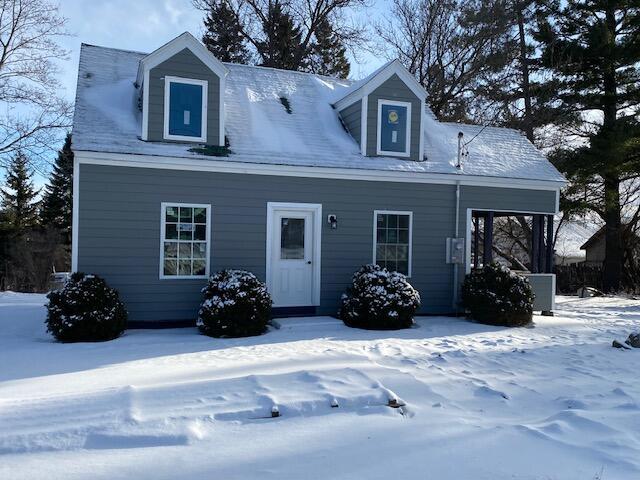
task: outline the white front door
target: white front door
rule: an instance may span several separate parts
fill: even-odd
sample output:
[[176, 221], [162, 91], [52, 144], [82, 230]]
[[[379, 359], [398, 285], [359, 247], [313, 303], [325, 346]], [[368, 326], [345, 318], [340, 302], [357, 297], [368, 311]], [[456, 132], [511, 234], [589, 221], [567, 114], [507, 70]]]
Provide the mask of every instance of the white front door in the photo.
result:
[[275, 307], [294, 306], [309, 306], [314, 304], [314, 292], [316, 275], [315, 254], [316, 243], [315, 238], [317, 215], [315, 209], [295, 208], [284, 208], [273, 208], [270, 216], [271, 226], [271, 236], [269, 256], [270, 260], [270, 274], [268, 280], [268, 285]]

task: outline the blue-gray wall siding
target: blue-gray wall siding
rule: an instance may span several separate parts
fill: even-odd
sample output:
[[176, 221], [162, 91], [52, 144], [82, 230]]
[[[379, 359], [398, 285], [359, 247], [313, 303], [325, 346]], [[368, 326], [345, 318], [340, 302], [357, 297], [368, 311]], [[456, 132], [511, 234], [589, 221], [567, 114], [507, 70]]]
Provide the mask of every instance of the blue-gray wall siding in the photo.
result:
[[432, 185], [283, 177], [118, 167], [80, 164], [78, 270], [103, 275], [121, 294], [129, 309], [132, 320], [174, 320], [195, 318], [203, 280], [159, 280], [160, 202], [211, 203], [212, 209], [211, 272], [230, 267], [248, 269], [265, 279], [266, 206], [268, 201], [322, 203], [324, 217], [332, 213], [338, 216], [338, 230], [332, 230], [323, 219], [322, 243], [321, 306], [319, 313], [332, 314], [336, 312], [340, 296], [357, 268], [372, 261], [373, 213], [375, 209], [410, 210], [414, 211], [413, 254], [413, 283], [423, 296], [424, 312], [441, 313], [450, 311], [452, 268], [445, 263], [445, 237], [453, 234], [455, 189], [450, 185]]
[[420, 100], [402, 80], [395, 74], [368, 95], [367, 124], [367, 156], [377, 156], [377, 132], [378, 100], [394, 100], [408, 102], [412, 105], [411, 109], [412, 113], [411, 124], [411, 140], [410, 159], [415, 160], [419, 160], [419, 154], [421, 115], [422, 110], [424, 106]]
[[342, 121], [349, 132], [359, 145], [361, 141], [361, 119], [362, 101], [358, 99], [357, 101], [340, 111], [339, 114]]
[[148, 141], [163, 141], [164, 117], [164, 106], [165, 76], [174, 76], [208, 81], [207, 124], [207, 139], [205, 143], [215, 145], [219, 145], [219, 124], [220, 78], [189, 50], [186, 48], [149, 71], [149, 85], [144, 87], [149, 89]]
[[[455, 185], [379, 182], [152, 169], [80, 164], [79, 180], [78, 270], [99, 274], [120, 292], [134, 321], [154, 321], [194, 319], [201, 299], [202, 280], [159, 280], [159, 267], [161, 202], [207, 203], [212, 205], [211, 272], [226, 268], [245, 268], [265, 279], [267, 202], [321, 203], [323, 207], [321, 289], [321, 305], [317, 313], [332, 314], [336, 312], [341, 294], [350, 282], [352, 274], [360, 265], [372, 262], [373, 240], [373, 211], [377, 209], [413, 211], [413, 257], [411, 282], [419, 291], [423, 300], [422, 313], [447, 313], [452, 311], [453, 267], [445, 263], [445, 239], [455, 233]], [[466, 232], [466, 207], [486, 208], [486, 198], [493, 198], [493, 208], [502, 209], [523, 204], [552, 209], [556, 199], [547, 192], [495, 188], [463, 187], [461, 193], [461, 236]], [[338, 215], [338, 230], [332, 230], [324, 221], [329, 213]]]

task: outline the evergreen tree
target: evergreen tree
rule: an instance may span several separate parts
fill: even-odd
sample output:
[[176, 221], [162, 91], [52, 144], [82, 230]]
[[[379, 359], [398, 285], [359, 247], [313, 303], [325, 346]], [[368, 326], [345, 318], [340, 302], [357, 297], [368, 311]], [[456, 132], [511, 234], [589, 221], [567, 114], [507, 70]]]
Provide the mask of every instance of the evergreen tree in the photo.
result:
[[269, 3], [268, 11], [262, 23], [262, 27], [264, 35], [264, 39], [256, 43], [256, 47], [262, 60], [262, 65], [277, 68], [289, 70], [297, 70], [300, 66], [301, 60], [306, 56], [306, 52], [301, 44], [302, 36], [300, 28], [296, 25], [292, 16], [284, 10], [282, 4], [278, 0]]
[[46, 185], [41, 206], [40, 217], [43, 226], [50, 226], [56, 229], [62, 233], [65, 239], [65, 244], [70, 244], [71, 239], [73, 173], [73, 162], [74, 156], [71, 146], [71, 135], [67, 134], [63, 147], [59, 152], [48, 185]]
[[5, 230], [18, 235], [25, 233], [28, 228], [35, 226], [38, 222], [38, 204], [36, 197], [38, 193], [34, 188], [32, 180], [33, 173], [29, 170], [27, 157], [23, 153], [18, 152], [11, 161], [8, 167], [6, 177], [6, 188], [0, 188], [0, 192], [2, 197], [3, 217], [3, 226]]
[[[640, 5], [637, 0], [569, 0], [561, 2], [557, 0], [549, 3], [541, 13], [537, 38], [542, 44], [541, 64], [552, 72], [557, 81], [557, 116], [573, 115], [577, 123], [590, 126], [587, 146], [574, 150], [559, 165], [570, 177], [585, 184], [596, 185], [600, 188], [599, 202], [587, 206], [602, 217], [605, 223], [605, 254], [603, 283], [606, 291], [619, 290], [622, 276], [623, 252], [621, 237], [621, 213], [620, 190], [621, 182], [640, 171], [640, 162], [637, 151], [640, 135], [637, 107], [640, 102]], [[585, 117], [585, 112], [599, 112], [596, 116]], [[600, 116], [601, 122], [592, 120]]]
[[317, 26], [315, 32], [315, 43], [312, 45], [308, 61], [308, 70], [314, 73], [342, 78], [347, 78], [350, 72], [350, 65], [346, 55], [346, 49], [341, 40], [335, 33], [329, 21], [325, 18]]
[[219, 0], [209, 6], [204, 20], [205, 32], [202, 37], [202, 41], [209, 51], [212, 52], [217, 59], [223, 62], [246, 64], [250, 58], [249, 52], [246, 47], [244, 38], [240, 24], [236, 15], [229, 5], [226, 0]]

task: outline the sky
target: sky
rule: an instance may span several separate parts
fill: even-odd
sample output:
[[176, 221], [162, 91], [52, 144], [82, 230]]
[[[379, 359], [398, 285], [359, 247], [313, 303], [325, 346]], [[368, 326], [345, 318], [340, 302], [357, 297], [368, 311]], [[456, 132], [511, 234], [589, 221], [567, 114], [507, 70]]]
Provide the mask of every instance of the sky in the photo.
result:
[[[61, 84], [61, 95], [73, 102], [75, 94], [80, 47], [81, 43], [146, 52], [151, 52], [185, 31], [189, 32], [200, 38], [203, 30], [202, 23], [203, 13], [192, 6], [191, 0], [58, 0], [61, 15], [67, 18], [67, 28], [70, 34], [59, 42], [69, 53], [69, 59], [60, 63], [59, 79]], [[384, 60], [363, 51], [359, 56], [358, 62], [351, 58], [351, 76], [355, 79], [362, 78], [380, 66]], [[46, 178], [36, 173], [34, 180], [38, 188], [46, 182]], [[368, 10], [369, 14], [378, 10], [375, 5]], [[64, 138], [64, 132], [60, 133], [60, 147]], [[385, 0], [377, 0], [379, 5], [384, 5]], [[55, 152], [51, 153], [51, 161], [55, 159]]]
[[[73, 35], [64, 39], [61, 43], [70, 53], [70, 60], [63, 63], [60, 79], [66, 95], [70, 100], [74, 97], [80, 45], [82, 43], [147, 52], [152, 51], [183, 32], [188, 31], [200, 39], [202, 32], [202, 12], [194, 8], [189, 0], [59, 0], [61, 14], [68, 19], [68, 29]], [[369, 54], [362, 54], [359, 65], [352, 60], [352, 78], [362, 78], [382, 64], [383, 59]]]

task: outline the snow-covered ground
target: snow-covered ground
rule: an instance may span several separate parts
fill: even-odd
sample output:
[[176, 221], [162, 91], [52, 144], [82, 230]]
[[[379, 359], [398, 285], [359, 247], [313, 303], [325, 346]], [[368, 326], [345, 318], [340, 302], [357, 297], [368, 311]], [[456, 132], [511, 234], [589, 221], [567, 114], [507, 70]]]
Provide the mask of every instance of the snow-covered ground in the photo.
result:
[[[283, 319], [282, 328], [256, 338], [221, 340], [198, 335], [195, 329], [131, 330], [115, 341], [95, 344], [57, 344], [44, 330], [44, 296], [4, 293], [0, 295], [0, 479], [176, 479], [393, 479], [639, 479], [640, 471], [640, 350], [622, 351], [610, 347], [613, 338], [623, 339], [640, 325], [640, 302], [616, 298], [594, 299], [559, 298], [557, 317], [536, 317], [534, 328], [509, 329], [479, 325], [452, 318], [420, 318], [417, 328], [390, 333], [349, 329], [333, 318]], [[384, 405], [394, 396], [407, 403], [402, 412]], [[268, 418], [274, 405], [280, 409], [280, 418]]]

